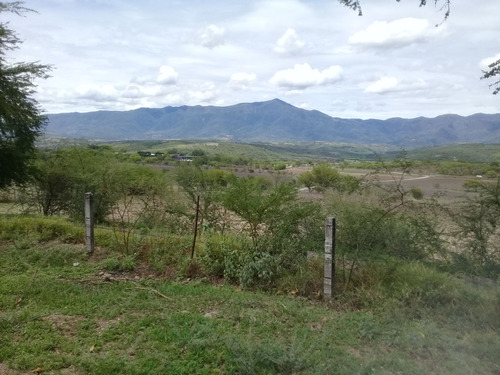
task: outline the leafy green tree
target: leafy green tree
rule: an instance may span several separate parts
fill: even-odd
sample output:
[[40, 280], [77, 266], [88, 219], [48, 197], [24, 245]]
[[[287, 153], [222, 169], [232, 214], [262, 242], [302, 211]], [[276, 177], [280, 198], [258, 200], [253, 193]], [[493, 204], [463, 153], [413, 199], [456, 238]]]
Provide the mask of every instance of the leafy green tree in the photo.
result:
[[321, 163], [321, 164], [314, 166], [312, 170], [313, 179], [318, 188], [326, 189], [334, 186], [340, 178], [339, 172], [326, 163]]
[[310, 193], [314, 185], [314, 177], [312, 173], [313, 172], [307, 171], [305, 172], [300, 174], [298, 178], [298, 182], [302, 184], [307, 188]]
[[116, 165], [104, 175], [103, 188], [105, 195], [112, 204], [110, 215], [117, 248], [126, 254], [130, 254], [141, 243], [142, 237], [136, 236], [139, 225], [143, 231], [151, 229], [158, 223], [162, 222], [165, 214], [168, 210], [167, 203], [170, 191], [164, 174], [156, 169], [129, 163], [121, 163]]
[[65, 162], [63, 160], [64, 156], [59, 152], [54, 153], [40, 153], [32, 168], [32, 182], [25, 191], [24, 197], [24, 201], [29, 207], [41, 212], [45, 216], [53, 215], [70, 212], [73, 202], [74, 188], [78, 186], [81, 182], [76, 174], [64, 167]]
[[218, 237], [214, 238], [218, 243], [211, 242], [205, 259], [210, 267], [230, 280], [239, 282], [243, 287], [256, 286], [267, 288], [272, 287], [279, 278], [286, 273], [292, 273], [297, 272], [304, 267], [307, 251], [314, 251], [324, 246], [324, 238], [323, 217], [319, 220], [321, 212], [319, 205], [308, 202], [300, 202], [297, 198], [297, 189], [292, 185], [283, 183], [270, 187], [266, 186], [257, 178], [241, 178], [231, 182], [221, 196], [223, 206], [238, 216], [250, 230], [251, 244], [244, 240], [249, 237], [243, 236], [238, 240], [238, 244], [231, 243], [228, 238]]
[[270, 227], [275, 227], [275, 223], [283, 212], [283, 209], [289, 204], [295, 201], [297, 192], [295, 187], [283, 183], [276, 186], [268, 191], [257, 178], [241, 178], [234, 181], [224, 194], [222, 201], [225, 208], [235, 213], [245, 221], [250, 226], [250, 234], [254, 242], [256, 242], [260, 232], [265, 230]]
[[94, 193], [94, 206], [95, 218], [97, 222], [105, 221], [113, 203], [106, 183], [111, 171], [116, 169], [116, 161], [113, 152], [103, 149], [79, 148], [71, 148], [40, 152], [32, 167], [32, 177], [24, 189], [23, 199], [28, 208], [34, 208], [46, 215], [50, 215], [62, 213], [68, 214], [76, 219], [82, 219], [84, 210], [84, 193], [89, 192]]
[[217, 228], [223, 230], [225, 226], [225, 213], [219, 209], [219, 201], [218, 196], [222, 190], [228, 185], [228, 183], [236, 178], [234, 173], [225, 171], [218, 169], [214, 169], [206, 170], [197, 165], [183, 164], [176, 171], [175, 179], [180, 188], [184, 191], [191, 201], [194, 206], [197, 202], [198, 196], [200, 197], [200, 222], [205, 223], [213, 228]]
[[464, 249], [464, 253], [469, 259], [475, 271], [484, 272], [490, 268], [498, 270], [500, 262], [500, 247], [498, 243], [499, 230], [500, 226], [500, 177], [495, 181], [482, 181], [474, 180], [466, 183], [464, 186], [469, 194], [468, 198], [461, 207], [459, 213], [454, 216], [455, 220], [459, 227], [463, 239], [467, 245]]
[[[39, 78], [46, 78], [51, 66], [34, 63], [8, 63], [6, 56], [7, 52], [17, 48], [21, 42], [14, 32], [8, 27], [8, 23], [0, 22], [0, 164], [1, 168], [0, 177], [0, 190], [12, 183], [20, 183], [26, 181], [29, 171], [29, 164], [34, 155], [36, 138], [46, 119], [42, 115], [37, 103], [33, 98], [35, 87], [34, 79]], [[32, 11], [22, 6], [22, 2], [14, 2], [8, 3], [0, 2], [0, 15], [4, 12], [12, 12], [19, 15]]]
[[303, 184], [311, 191], [313, 187], [318, 190], [323, 191], [330, 188], [342, 193], [346, 192], [350, 194], [359, 189], [361, 185], [359, 179], [348, 175], [342, 175], [335, 169], [326, 163], [322, 163], [313, 167], [312, 171], [305, 172], [299, 175], [299, 182]]

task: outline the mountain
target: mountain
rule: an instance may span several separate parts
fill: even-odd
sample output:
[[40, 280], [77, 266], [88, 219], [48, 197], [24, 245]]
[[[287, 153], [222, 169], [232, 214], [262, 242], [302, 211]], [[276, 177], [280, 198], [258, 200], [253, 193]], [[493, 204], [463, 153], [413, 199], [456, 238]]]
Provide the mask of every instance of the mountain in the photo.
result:
[[223, 139], [248, 142], [260, 141], [264, 142], [283, 141], [319, 141], [361, 143], [380, 143], [408, 147], [415, 147], [455, 143], [500, 143], [500, 114], [477, 114], [465, 117], [454, 115], [444, 115], [433, 118], [420, 117], [412, 119], [393, 118], [386, 120], [378, 120], [344, 119], [330, 116], [315, 110], [306, 110], [298, 108], [278, 99], [263, 102], [245, 103], [225, 107], [205, 106], [188, 106], [157, 108], [144, 108], [128, 111], [101, 111], [85, 113], [48, 114], [47, 134], [53, 136], [111, 141], [117, 140], [172, 139]]

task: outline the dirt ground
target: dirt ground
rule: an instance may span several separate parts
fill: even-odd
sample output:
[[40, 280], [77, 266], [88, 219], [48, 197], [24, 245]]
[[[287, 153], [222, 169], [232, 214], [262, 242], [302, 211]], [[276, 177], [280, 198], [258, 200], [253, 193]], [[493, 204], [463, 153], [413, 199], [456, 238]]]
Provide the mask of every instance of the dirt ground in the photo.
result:
[[[408, 190], [414, 187], [422, 190], [425, 198], [435, 197], [441, 203], [451, 203], [464, 197], [465, 192], [463, 186], [466, 181], [477, 178], [474, 176], [457, 176], [429, 175], [418, 173], [405, 176], [402, 182], [403, 187]], [[379, 182], [386, 184], [394, 183], [394, 180], [398, 180], [401, 176], [396, 173], [392, 175], [386, 174], [380, 174], [372, 177], [376, 177]], [[348, 174], [359, 178], [363, 178], [373, 171], [368, 170], [350, 169], [340, 170], [341, 174]], [[309, 167], [301, 167], [299, 168], [290, 168], [285, 171], [291, 175], [291, 177], [312, 169]]]

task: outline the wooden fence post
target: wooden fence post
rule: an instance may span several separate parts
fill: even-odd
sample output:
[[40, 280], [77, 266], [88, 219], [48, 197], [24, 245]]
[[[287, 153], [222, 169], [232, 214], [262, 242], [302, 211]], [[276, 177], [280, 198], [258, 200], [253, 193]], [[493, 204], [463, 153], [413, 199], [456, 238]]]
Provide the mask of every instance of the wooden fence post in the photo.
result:
[[94, 208], [93, 193], [85, 193], [85, 222], [86, 244], [86, 249], [87, 253], [92, 254], [94, 250]]
[[335, 218], [331, 217], [327, 217], [325, 227], [325, 248], [324, 271], [324, 298], [328, 299], [332, 298], [335, 292], [335, 239], [336, 223]]

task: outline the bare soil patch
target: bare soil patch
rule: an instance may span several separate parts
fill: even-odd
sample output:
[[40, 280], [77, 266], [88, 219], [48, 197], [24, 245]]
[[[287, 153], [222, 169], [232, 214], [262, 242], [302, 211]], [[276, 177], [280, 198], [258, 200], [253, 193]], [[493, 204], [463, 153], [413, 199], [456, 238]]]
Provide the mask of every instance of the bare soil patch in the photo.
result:
[[78, 323], [84, 320], [86, 318], [83, 316], [73, 316], [57, 314], [51, 314], [42, 318], [45, 321], [49, 322], [54, 327], [60, 330], [63, 336], [71, 338], [75, 337]]

